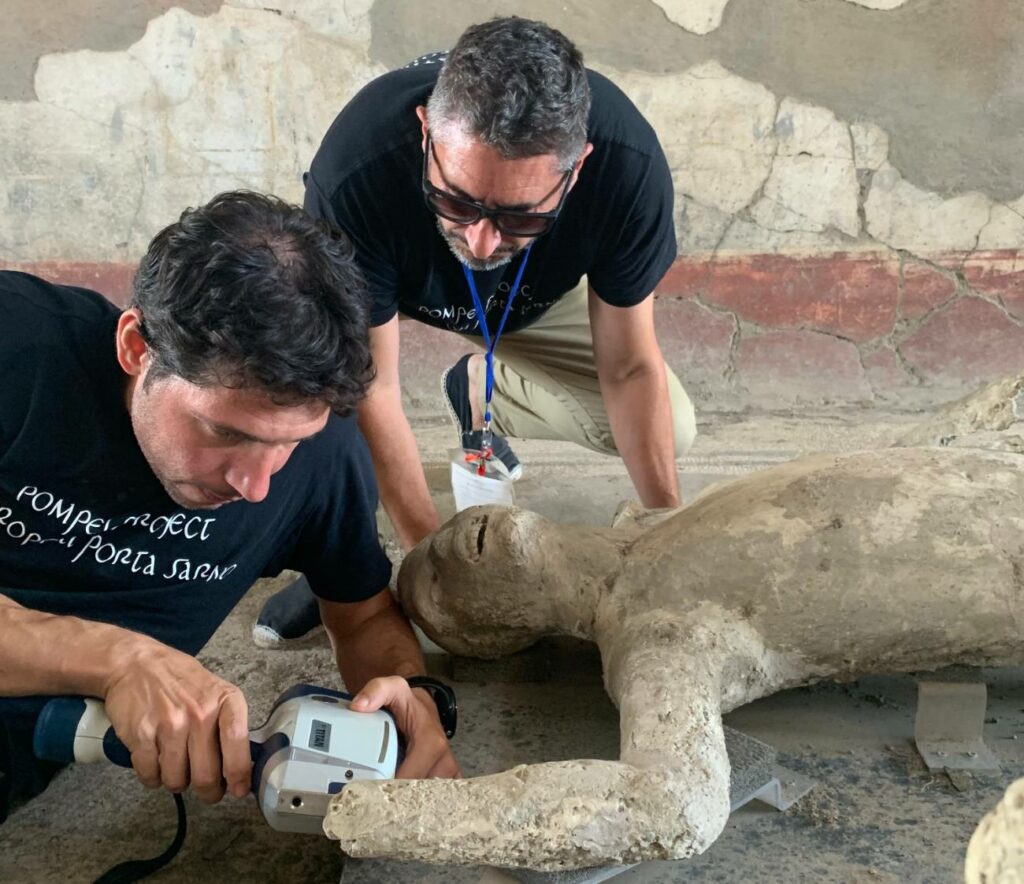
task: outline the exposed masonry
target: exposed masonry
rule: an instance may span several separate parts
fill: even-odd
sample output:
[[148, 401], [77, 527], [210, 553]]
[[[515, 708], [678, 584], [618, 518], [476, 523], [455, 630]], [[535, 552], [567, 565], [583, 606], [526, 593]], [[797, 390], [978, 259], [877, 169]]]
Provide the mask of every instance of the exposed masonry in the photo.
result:
[[[384, 69], [367, 58], [369, 0], [354, 0], [332, 15], [328, 0], [257, 9], [257, 0], [232, 0], [214, 15], [200, 18], [176, 8], [151, 21], [144, 36], [127, 50], [104, 53], [85, 51], [42, 57], [36, 76], [37, 102], [0, 102], [0, 188], [7, 193], [8, 209], [0, 219], [0, 260], [134, 260], [155, 231], [183, 208], [230, 187], [253, 187], [301, 200], [301, 174], [343, 101]], [[605, 69], [647, 114], [661, 137], [673, 169], [681, 210], [690, 210], [679, 240], [683, 254], [814, 254], [895, 248], [926, 258], [955, 252], [963, 263], [980, 250], [1019, 249], [1024, 242], [1024, 196], [1001, 203], [974, 191], [946, 198], [910, 185], [887, 159], [887, 134], [868, 121], [841, 121], [830, 110], [774, 94], [763, 85], [737, 76], [716, 62], [704, 62], [676, 75]], [[61, 226], [45, 207], [61, 205]], [[325, 68], [335, 72], [328, 84], [321, 75]]]
[[704, 35], [718, 28], [721, 23], [723, 13], [729, 0], [653, 0], [665, 13], [668, 19], [694, 34]]
[[267, 11], [259, 0], [230, 0], [216, 14], [203, 18], [176, 8], [150, 21], [142, 38], [122, 52], [83, 51], [43, 56], [37, 65], [34, 102], [0, 102], [0, 193], [7, 196], [7, 210], [0, 219], [0, 261], [32, 262], [41, 260], [136, 261], [151, 236], [185, 207], [205, 201], [220, 191], [242, 187], [268, 191], [301, 203], [301, 175], [342, 103], [383, 69], [368, 60], [370, 0], [288, 0]]
[[[668, 19], [691, 33], [703, 36], [717, 29], [720, 25], [729, 0], [651, 0], [663, 10]], [[892, 10], [904, 4], [907, 0], [844, 0], [849, 3], [874, 10]]]
[[[281, 5], [272, 11], [255, 7], [255, 0], [235, 0], [207, 18], [174, 9], [153, 20], [141, 39], [126, 50], [106, 53], [85, 51], [46, 56], [39, 61], [36, 102], [0, 102], [0, 184], [7, 193], [9, 211], [0, 220], [0, 260], [132, 260], [167, 218], [226, 187], [249, 186], [301, 200], [301, 173], [344, 99], [382, 70], [367, 57], [368, 14], [354, 15], [342, 29], [322, 3]], [[965, 261], [980, 250], [1019, 249], [1024, 242], [1024, 197], [1000, 204], [977, 192], [944, 198], [911, 185], [887, 159], [887, 133], [867, 121], [841, 121], [833, 112], [769, 90], [710, 61], [673, 75], [606, 70], [643, 109], [665, 143], [677, 184], [680, 207], [699, 228], [679, 236], [683, 254], [717, 253], [786, 254], [858, 251], [891, 247], [925, 257], [955, 252]], [[329, 58], [336, 76], [330, 89], [316, 88]], [[64, 206], [59, 226], [41, 207]], [[370, 9], [370, 0], [362, 0], [356, 12]]]
[[[909, 184], [887, 160], [887, 134], [872, 123], [839, 121], [829, 110], [774, 96], [762, 86], [737, 77], [715, 62], [698, 65], [681, 75], [663, 76], [607, 70], [643, 110], [661, 136], [677, 183], [677, 194], [684, 207], [694, 204], [719, 216], [702, 220], [708, 228], [724, 226], [707, 256], [713, 260], [721, 250], [763, 253], [902, 250], [929, 261], [937, 254], [958, 258], [961, 265], [980, 250], [1020, 249], [1024, 243], [1024, 195], [1010, 202], [997, 202], [978, 192], [968, 192], [947, 199]], [[680, 231], [681, 248], [695, 233]], [[712, 150], [724, 155], [723, 160], [708, 158]], [[765, 111], [773, 106], [770, 127]]]

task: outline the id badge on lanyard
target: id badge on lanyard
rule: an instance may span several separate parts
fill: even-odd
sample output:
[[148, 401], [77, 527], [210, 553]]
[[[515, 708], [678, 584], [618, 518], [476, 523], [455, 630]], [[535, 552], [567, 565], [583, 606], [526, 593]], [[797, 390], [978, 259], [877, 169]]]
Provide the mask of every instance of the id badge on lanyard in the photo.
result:
[[459, 448], [450, 451], [451, 461], [450, 466], [452, 489], [454, 495], [456, 512], [460, 512], [472, 506], [485, 505], [513, 506], [515, 502], [513, 482], [505, 475], [499, 472], [490, 464], [484, 465], [484, 472], [480, 473], [477, 461], [469, 459], [467, 452]]
[[491, 440], [491, 404], [494, 383], [493, 360], [495, 348], [503, 332], [515, 298], [518, 292], [532, 244], [525, 251], [497, 329], [492, 337], [488, 328], [485, 311], [477, 290], [472, 270], [464, 264], [463, 269], [478, 318], [485, 346], [486, 375], [484, 424], [481, 435], [481, 448], [477, 450], [456, 449], [451, 452], [451, 479], [457, 512], [472, 506], [488, 504], [514, 505], [513, 482], [495, 466]]

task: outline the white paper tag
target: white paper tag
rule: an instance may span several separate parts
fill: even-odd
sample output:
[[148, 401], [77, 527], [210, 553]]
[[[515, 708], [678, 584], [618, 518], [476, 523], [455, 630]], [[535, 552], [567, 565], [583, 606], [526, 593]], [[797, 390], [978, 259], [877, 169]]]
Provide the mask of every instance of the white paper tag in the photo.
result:
[[514, 497], [513, 482], [506, 477], [494, 472], [484, 476], [477, 475], [477, 464], [465, 463], [463, 450], [459, 449], [452, 453], [451, 464], [451, 479], [457, 512], [479, 505], [495, 505], [510, 506], [514, 505]]

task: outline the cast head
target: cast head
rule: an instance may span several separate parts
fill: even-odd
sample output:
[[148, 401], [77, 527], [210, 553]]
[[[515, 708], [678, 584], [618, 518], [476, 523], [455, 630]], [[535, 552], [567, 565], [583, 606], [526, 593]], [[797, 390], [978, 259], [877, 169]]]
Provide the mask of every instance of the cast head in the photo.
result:
[[535, 513], [515, 508], [480, 505], [457, 514], [405, 556], [399, 575], [398, 586], [403, 609], [428, 635], [451, 652], [480, 657], [497, 657], [520, 650], [547, 634], [564, 633], [593, 638], [587, 610], [597, 611], [605, 585], [622, 565], [621, 532], [559, 525]]
[[331, 413], [348, 414], [364, 396], [373, 374], [363, 285], [348, 242], [295, 207], [276, 198], [249, 192], [228, 192], [199, 208], [190, 209], [153, 239], [137, 271], [131, 305], [118, 320], [117, 357], [128, 378], [126, 397], [136, 437], [153, 471], [176, 504], [191, 508], [208, 508], [239, 499], [257, 503], [268, 494], [270, 477], [284, 466], [295, 447], [324, 428]]
[[[418, 109], [423, 130], [428, 180], [436, 188], [495, 210], [553, 212], [573, 185], [592, 146], [586, 141], [591, 96], [581, 53], [563, 34], [545, 24], [516, 17], [497, 18], [466, 30], [448, 55], [427, 105]], [[438, 215], [439, 229], [457, 258], [474, 269], [486, 269], [506, 263], [536, 237], [503, 234], [491, 217], [463, 224]]]

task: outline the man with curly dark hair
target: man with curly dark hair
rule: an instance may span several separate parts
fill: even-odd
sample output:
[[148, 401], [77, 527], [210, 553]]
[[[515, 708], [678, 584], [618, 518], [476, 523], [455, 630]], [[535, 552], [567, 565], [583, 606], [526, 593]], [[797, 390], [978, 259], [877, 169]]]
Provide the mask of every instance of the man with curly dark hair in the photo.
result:
[[49, 695], [74, 694], [101, 697], [143, 783], [178, 791], [190, 786], [205, 802], [248, 792], [250, 769], [246, 702], [239, 690], [193, 658], [255, 580], [291, 568], [302, 571], [316, 596], [346, 684], [364, 711], [388, 705], [410, 742], [400, 776], [454, 775], [458, 772], [429, 694], [404, 680], [424, 673], [424, 660], [409, 625], [387, 590], [391, 567], [377, 540], [377, 493], [370, 456], [352, 415], [373, 377], [363, 285], [348, 240], [295, 207], [259, 194], [233, 191], [183, 215], [154, 238], [136, 273], [132, 302], [123, 313], [96, 292], [56, 285], [23, 273], [0, 272], [0, 742], [0, 822], [9, 803], [42, 790], [55, 769], [32, 758], [31, 735], [35, 718]]

